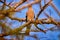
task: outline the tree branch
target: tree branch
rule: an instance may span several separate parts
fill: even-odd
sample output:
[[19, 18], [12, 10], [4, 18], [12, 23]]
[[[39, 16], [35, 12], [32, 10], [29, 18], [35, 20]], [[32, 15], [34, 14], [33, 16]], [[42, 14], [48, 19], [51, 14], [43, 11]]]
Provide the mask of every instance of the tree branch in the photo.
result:
[[16, 9], [15, 11], [18, 12], [23, 9], [29, 7], [29, 6], [37, 3], [41, 1], [40, 0], [38, 1], [31, 2], [31, 3], [26, 5], [21, 8]]
[[39, 16], [45, 9], [52, 1], [53, 0], [51, 0], [41, 8], [41, 12], [40, 10], [38, 14], [37, 14], [36, 18], [37, 20]]

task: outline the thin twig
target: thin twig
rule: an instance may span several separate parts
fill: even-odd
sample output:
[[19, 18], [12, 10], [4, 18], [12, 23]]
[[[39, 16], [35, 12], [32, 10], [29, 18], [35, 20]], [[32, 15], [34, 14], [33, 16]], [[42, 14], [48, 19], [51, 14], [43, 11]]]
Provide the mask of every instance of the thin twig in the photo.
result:
[[52, 1], [52, 0], [49, 1], [49, 2], [42, 7], [41, 12], [40, 10], [36, 17], [36, 21], [37, 20], [39, 16], [44, 10]]
[[60, 18], [60, 13], [55, 5], [51, 2], [51, 5], [56, 11]]
[[18, 12], [23, 9], [29, 7], [29, 6], [40, 2], [40, 0], [39, 1], [35, 1], [25, 5], [25, 6], [22, 7], [15, 10], [17, 12]]
[[22, 0], [17, 3], [16, 4], [14, 7], [14, 9], [15, 9], [25, 2], [27, 0]]

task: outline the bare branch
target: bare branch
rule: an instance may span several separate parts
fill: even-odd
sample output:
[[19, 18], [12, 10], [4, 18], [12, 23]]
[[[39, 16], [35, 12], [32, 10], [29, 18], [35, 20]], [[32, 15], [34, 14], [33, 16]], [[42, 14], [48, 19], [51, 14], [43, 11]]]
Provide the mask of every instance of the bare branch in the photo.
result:
[[56, 11], [60, 18], [60, 13], [57, 8], [52, 2], [51, 5]]
[[51, 19], [49, 20], [57, 25], [59, 25], [54, 19], [45, 12], [44, 14], [49, 18]]
[[17, 12], [25, 8], [29, 7], [29, 6], [37, 3], [41, 1], [40, 0], [38, 1], [31, 2], [31, 3], [26, 5], [21, 8], [16, 9], [15, 11], [17, 11]]
[[47, 32], [37, 26], [37, 24], [34, 24], [36, 28], [45, 33]]
[[49, 2], [42, 7], [41, 12], [40, 10], [36, 17], [37, 20], [39, 16], [44, 10], [52, 1], [52, 0], [49, 1]]
[[26, 21], [26, 19], [24, 18], [15, 18], [7, 16], [11, 19], [14, 20], [18, 20], [19, 22], [22, 21]]
[[27, 0], [22, 0], [17, 3], [16, 4], [14, 7], [15, 9], [26, 1]]

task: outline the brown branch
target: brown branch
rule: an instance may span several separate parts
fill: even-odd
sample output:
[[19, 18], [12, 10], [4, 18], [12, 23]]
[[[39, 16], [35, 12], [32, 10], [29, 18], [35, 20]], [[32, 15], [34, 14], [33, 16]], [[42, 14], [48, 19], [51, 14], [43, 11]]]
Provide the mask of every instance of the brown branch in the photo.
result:
[[56, 11], [60, 18], [60, 13], [57, 8], [52, 2], [51, 5]]
[[20, 27], [10, 31], [10, 32], [7, 33], [9, 34], [16, 34], [20, 32], [18, 31], [20, 31], [25, 27], [30, 24], [32, 23], [30, 22], [28, 22], [24, 24], [20, 26]]
[[[31, 21], [32, 23], [36, 22], [36, 23], [41, 24], [41, 23], [39, 23], [41, 20], [42, 24], [56, 24], [54, 22], [51, 22], [50, 18], [44, 18], [44, 19], [40, 19], [36, 21], [34, 20]], [[24, 18], [21, 19], [21, 18], [12, 18], [12, 17], [9, 17], [10, 19], [12, 19], [12, 20], [18, 20], [18, 21], [22, 21], [25, 22], [27, 20]], [[60, 22], [59, 21], [57, 22], [56, 20], [58, 19], [54, 19], [54, 20], [56, 23], [60, 24]], [[58, 20], [59, 20], [59, 19]]]
[[12, 0], [8, 5], [10, 6], [14, 0]]
[[15, 11], [18, 12], [23, 9], [29, 7], [29, 6], [37, 3], [41, 1], [39, 0], [40, 1], [36, 1], [29, 3], [31, 4], [27, 4], [21, 8], [16, 9]]
[[4, 10], [6, 6], [5, 3], [6, 5], [6, 0], [4, 0], [4, 2], [2, 6], [2, 9], [0, 10]]
[[12, 20], [16, 20], [21, 21], [23, 22], [27, 20], [24, 18], [15, 18], [7, 16]]
[[[27, 22], [27, 23], [24, 24], [18, 28], [15, 29], [10, 31], [10, 32], [2, 34], [0, 34], [0, 36], [2, 36], [13, 35], [17, 33], [19, 33], [19, 31], [20, 31], [25, 27], [31, 23], [31, 22]], [[33, 22], [39, 24], [39, 20], [40, 21], [44, 24], [55, 24], [55, 23], [47, 21], [45, 21], [49, 19], [48, 18], [46, 19], [42, 19], [35, 21], [32, 22], [33, 24]], [[60, 24], [60, 22], [54, 21], [56, 22]], [[46, 29], [45, 31], [47, 31]]]
[[[42, 19], [34, 21], [31, 22], [34, 23], [40, 24], [39, 21], [41, 21], [43, 25], [44, 24], [51, 24], [58, 25], [59, 23], [60, 26], [60, 21], [56, 21], [56, 20], [55, 18], [53, 22], [49, 19], [51, 18], [45, 18], [47, 19]], [[56, 24], [57, 22], [58, 24]], [[56, 22], [56, 23], [55, 24], [55, 22]]]
[[38, 30], [43, 32], [45, 33], [47, 32], [37, 26], [37, 24], [34, 24], [35, 26]]
[[27, 1], [25, 0], [20, 0], [19, 2], [14, 5], [16, 6], [13, 6], [14, 8], [15, 9], [25, 2]]
[[[38, 24], [41, 20], [42, 24], [56, 24], [56, 23], [60, 24], [60, 22], [57, 22], [56, 20], [58, 19], [54, 19], [52, 18], [54, 21], [52, 23], [50, 18], [47, 18], [43, 19], [39, 19]], [[10, 19], [15, 20], [21, 21], [25, 22], [27, 20], [24, 18], [17, 18], [9, 17]], [[37, 23], [35, 20], [30, 21], [32, 22], [36, 22]], [[56, 22], [54, 22], [55, 20]], [[40, 24], [41, 24], [41, 23], [40, 22]]]
[[[48, 18], [47, 19], [33, 20], [26, 23], [20, 26], [20, 27], [13, 30], [10, 30], [9, 32], [5, 32], [6, 33], [0, 34], [0, 37], [7, 36], [7, 35], [13, 35], [19, 33], [24, 27], [26, 27], [31, 24], [32, 22], [33, 24], [36, 23], [36, 24], [54, 24], [54, 25], [60, 25], [60, 22], [58, 22], [47, 14], [45, 14]], [[39, 15], [44, 11], [45, 8], [51, 3], [51, 5], [55, 8], [56, 11], [59, 13], [59, 11], [57, 11], [57, 8], [51, 2], [52, 0], [51, 0], [41, 8], [41, 11], [38, 13], [37, 17], [35, 18], [38, 19]], [[14, 11], [19, 11], [27, 7], [29, 7], [29, 5], [32, 5], [35, 4], [41, 1], [41, 0], [39, 1], [36, 0], [36, 1], [32, 2], [32, 3], [26, 5], [26, 6], [24, 6], [22, 8], [20, 8]], [[13, 18], [13, 17], [8, 16], [9, 18], [13, 20], [18, 20], [18, 21], [26, 21], [26, 19], [22, 18], [21, 20], [20, 18]], [[20, 3], [18, 3], [18, 5], [14, 6], [15, 7], [15, 9], [27, 0], [24, 0], [24, 1], [20, 1]], [[37, 25], [36, 25], [37, 28], [43, 32], [45, 32], [45, 30], [39, 29], [37, 26]], [[7, 26], [5, 24], [0, 25], [3, 27]], [[6, 3], [5, 3], [6, 6], [9, 6], [11, 3], [7, 5]], [[4, 13], [4, 11], [3, 11], [2, 12], [0, 11], [0, 13]], [[11, 11], [9, 10], [8, 14]], [[3, 4], [4, 2], [2, 2]], [[1, 2], [1, 1], [0, 1]], [[13, 10], [12, 10], [13, 11]], [[7, 13], [7, 12], [6, 12]], [[60, 15], [60, 14], [59, 14]]]
[[42, 0], [41, 0], [40, 5], [40, 10], [42, 7], [42, 2], [41, 4]]
[[57, 25], [59, 25], [54, 19], [45, 12], [44, 14], [49, 18], [50, 18], [50, 22], [52, 22], [56, 24]]
[[6, 4], [6, 2], [4, 2], [1, 0], [0, 2], [2, 3], [10, 8], [11, 8], [11, 6]]
[[20, 31], [25, 27], [31, 23], [32, 22], [28, 22], [24, 24], [18, 28], [15, 29], [5, 33], [1, 34], [0, 35], [1, 37], [5, 36], [12, 35], [19, 33], [19, 31]]
[[39, 16], [45, 9], [52, 1], [52, 0], [49, 1], [49, 2], [42, 7], [41, 12], [40, 10], [36, 17], [37, 20]]
[[5, 3], [1, 0], [0, 0], [1, 3]]

